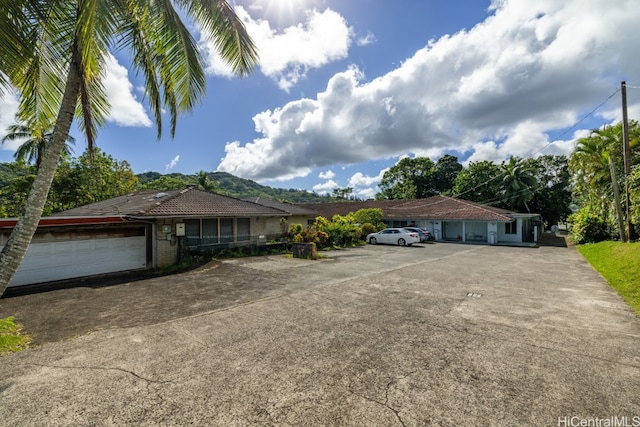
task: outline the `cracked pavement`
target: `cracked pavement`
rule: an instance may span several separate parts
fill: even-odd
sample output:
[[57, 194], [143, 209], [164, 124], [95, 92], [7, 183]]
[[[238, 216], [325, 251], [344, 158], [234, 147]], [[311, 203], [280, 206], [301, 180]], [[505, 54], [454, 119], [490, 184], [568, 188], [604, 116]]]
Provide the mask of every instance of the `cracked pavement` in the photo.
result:
[[235, 259], [212, 263], [199, 271], [103, 287], [80, 287], [0, 299], [0, 315], [15, 314], [41, 345], [0, 359], [0, 418], [2, 425], [146, 425], [289, 426], [558, 425], [559, 417], [599, 418], [640, 416], [640, 320], [573, 248], [511, 248], [438, 243], [413, 247], [371, 246], [325, 253], [326, 258], [316, 261], [290, 259], [280, 256]]

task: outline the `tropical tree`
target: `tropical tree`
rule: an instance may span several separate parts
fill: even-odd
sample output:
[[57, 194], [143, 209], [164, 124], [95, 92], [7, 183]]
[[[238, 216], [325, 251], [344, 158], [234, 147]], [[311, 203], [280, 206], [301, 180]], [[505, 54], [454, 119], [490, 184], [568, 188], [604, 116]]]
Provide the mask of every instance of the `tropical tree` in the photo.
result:
[[33, 0], [4, 2], [0, 14], [0, 82], [6, 95], [9, 87], [15, 87], [20, 94], [17, 118], [19, 122], [55, 123], [53, 133], [45, 149], [22, 215], [0, 254], [0, 295], [4, 292], [18, 267], [37, 228], [50, 187], [73, 120], [77, 118], [86, 137], [89, 149], [93, 149], [97, 127], [104, 123], [109, 110], [102, 79], [105, 72], [105, 62], [111, 49], [125, 48], [129, 50], [133, 68], [144, 76], [145, 94], [156, 123], [159, 138], [162, 132], [162, 113], [165, 109], [170, 116], [171, 136], [175, 134], [178, 114], [191, 110], [205, 92], [205, 77], [203, 63], [197, 44], [180, 16], [192, 18], [202, 33], [214, 40], [222, 58], [229, 62], [233, 70], [240, 75], [248, 73], [257, 63], [257, 52], [242, 23], [225, 0], [202, 0], [198, 1], [176, 0], [153, 1], [141, 0]]
[[401, 159], [398, 163], [385, 172], [379, 185], [381, 192], [376, 195], [376, 199], [409, 199], [430, 197], [437, 194], [434, 178], [434, 174], [435, 164], [428, 157], [420, 157], [412, 158], [406, 157]]
[[532, 199], [528, 203], [532, 211], [541, 214], [547, 228], [565, 221], [572, 212], [571, 207], [572, 197], [571, 178], [568, 167], [568, 158], [563, 155], [544, 155], [534, 159], [527, 159], [526, 162], [530, 164], [532, 169], [536, 171], [536, 179], [538, 184], [536, 188]]
[[202, 189], [206, 191], [215, 191], [219, 190], [219, 184], [215, 181], [211, 180], [208, 173], [203, 170], [198, 172], [197, 178], [198, 182], [198, 186]]
[[501, 200], [501, 190], [499, 178], [501, 177], [501, 171], [498, 165], [492, 162], [486, 161], [472, 162], [458, 174], [452, 192], [453, 196], [478, 203], [491, 204], [495, 204]]
[[73, 158], [68, 162], [62, 162], [56, 172], [49, 195], [48, 202], [52, 207], [53, 213], [131, 193], [138, 184], [138, 179], [133, 172], [130, 165], [127, 161], [119, 161], [95, 147], [92, 152], [86, 151], [81, 157]]
[[167, 190], [174, 190], [183, 189], [187, 187], [190, 183], [189, 181], [183, 178], [166, 175], [162, 175], [157, 179], [147, 182], [138, 186], [139, 189]]
[[530, 209], [527, 203], [533, 198], [537, 182], [534, 169], [522, 159], [517, 157], [511, 156], [508, 162], [502, 162], [501, 167], [502, 178], [501, 185], [503, 193], [503, 201], [507, 208], [514, 210], [521, 210], [523, 206], [530, 213]]
[[[46, 146], [49, 142], [53, 134], [52, 130], [45, 130], [44, 128], [34, 125], [14, 124], [7, 128], [8, 134], [1, 140], [2, 144], [14, 141], [23, 141], [14, 154], [14, 158], [18, 161], [23, 161], [29, 163], [34, 163], [38, 168]], [[72, 136], [68, 135], [61, 155], [68, 158], [73, 151], [68, 144], [74, 144], [75, 140]]]
[[26, 196], [35, 177], [36, 171], [36, 167], [32, 165], [21, 162], [13, 162], [0, 164], [4, 172], [0, 178], [0, 217], [16, 217], [20, 215], [26, 200]]
[[444, 194], [449, 193], [453, 188], [458, 175], [463, 168], [462, 164], [459, 163], [457, 157], [449, 154], [445, 154], [437, 161], [434, 170], [434, 186], [437, 193]]
[[580, 205], [582, 210], [588, 210], [590, 217], [599, 216], [602, 223], [611, 226], [617, 221], [619, 234], [622, 240], [626, 240], [624, 219], [619, 191], [620, 186], [624, 184], [624, 170], [622, 154], [622, 124], [616, 126], [595, 130], [587, 137], [579, 139], [569, 161], [569, 166], [574, 178], [574, 197]]

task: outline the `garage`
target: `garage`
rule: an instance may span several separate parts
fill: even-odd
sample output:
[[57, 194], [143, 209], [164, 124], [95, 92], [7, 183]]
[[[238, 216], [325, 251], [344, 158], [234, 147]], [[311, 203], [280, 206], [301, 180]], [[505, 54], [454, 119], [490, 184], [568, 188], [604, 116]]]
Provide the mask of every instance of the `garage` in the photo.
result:
[[[18, 270], [8, 286], [13, 287], [83, 277], [146, 268], [148, 264], [147, 237], [146, 226], [138, 224], [107, 224], [102, 221], [98, 224], [60, 224], [58, 219], [57, 223], [45, 225], [41, 223]], [[0, 233], [0, 244], [5, 243], [9, 233]], [[123, 220], [118, 218], [118, 223]]]

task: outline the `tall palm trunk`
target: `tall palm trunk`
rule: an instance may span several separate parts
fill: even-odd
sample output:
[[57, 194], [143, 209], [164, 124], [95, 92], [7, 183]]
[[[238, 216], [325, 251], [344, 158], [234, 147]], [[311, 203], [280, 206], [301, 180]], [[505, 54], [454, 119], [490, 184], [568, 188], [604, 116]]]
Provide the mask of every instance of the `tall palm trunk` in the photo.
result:
[[6, 244], [0, 253], [0, 296], [4, 293], [21, 262], [37, 229], [57, 167], [60, 156], [65, 147], [74, 116], [81, 85], [81, 77], [78, 66], [77, 56], [73, 55], [70, 65], [60, 110], [56, 122], [52, 137], [44, 152], [38, 171], [30, 191], [23, 211]]

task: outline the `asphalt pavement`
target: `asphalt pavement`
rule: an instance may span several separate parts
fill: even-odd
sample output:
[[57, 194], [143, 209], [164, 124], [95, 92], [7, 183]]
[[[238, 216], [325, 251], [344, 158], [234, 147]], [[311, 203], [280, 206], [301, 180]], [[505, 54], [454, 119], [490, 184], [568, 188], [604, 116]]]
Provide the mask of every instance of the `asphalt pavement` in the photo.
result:
[[511, 248], [437, 243], [411, 247], [369, 246], [325, 253], [323, 260], [311, 261], [274, 256], [214, 261], [201, 269], [181, 274], [105, 286], [91, 285], [0, 299], [0, 316], [12, 314], [36, 337], [37, 347], [0, 358], [0, 426], [128, 425], [277, 426], [529, 426], [618, 425], [640, 425], [640, 319], [572, 247]]

